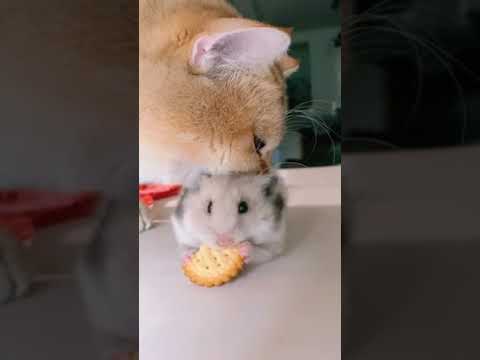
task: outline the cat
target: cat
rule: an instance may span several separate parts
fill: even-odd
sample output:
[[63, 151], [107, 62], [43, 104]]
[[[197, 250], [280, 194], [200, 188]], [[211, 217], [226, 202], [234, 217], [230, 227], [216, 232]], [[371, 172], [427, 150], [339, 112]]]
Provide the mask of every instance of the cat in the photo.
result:
[[288, 55], [292, 29], [276, 27], [241, 17], [237, 10], [224, 0], [140, 0], [139, 9], [139, 177], [141, 182], [187, 183], [200, 172], [224, 173], [230, 171], [258, 171], [271, 165], [272, 153], [281, 141], [284, 130], [284, 118], [287, 105], [285, 79], [298, 68], [299, 62]]

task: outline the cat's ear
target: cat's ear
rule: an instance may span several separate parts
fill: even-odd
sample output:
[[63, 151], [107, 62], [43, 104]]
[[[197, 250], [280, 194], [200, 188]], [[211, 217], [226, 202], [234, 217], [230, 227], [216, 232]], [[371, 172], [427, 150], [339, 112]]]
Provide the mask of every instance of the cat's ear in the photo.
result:
[[300, 64], [298, 60], [288, 55], [285, 55], [278, 60], [278, 64], [283, 73], [284, 77], [287, 78], [290, 76], [299, 69]]
[[199, 74], [203, 74], [207, 73], [216, 67], [225, 65], [237, 67], [246, 67], [246, 68], [265, 65], [270, 65], [285, 56], [290, 45], [291, 39], [287, 31], [283, 31], [272, 27], [253, 27], [243, 29], [211, 34], [202, 34], [194, 41], [190, 58], [190, 65], [193, 72]]

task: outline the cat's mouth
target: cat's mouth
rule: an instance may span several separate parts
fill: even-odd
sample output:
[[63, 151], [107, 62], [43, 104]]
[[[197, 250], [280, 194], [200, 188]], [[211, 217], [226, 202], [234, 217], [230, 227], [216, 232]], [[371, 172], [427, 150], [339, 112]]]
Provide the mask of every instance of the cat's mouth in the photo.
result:
[[262, 158], [260, 158], [260, 166], [259, 173], [263, 175], [268, 173], [270, 169], [270, 167], [266, 160]]

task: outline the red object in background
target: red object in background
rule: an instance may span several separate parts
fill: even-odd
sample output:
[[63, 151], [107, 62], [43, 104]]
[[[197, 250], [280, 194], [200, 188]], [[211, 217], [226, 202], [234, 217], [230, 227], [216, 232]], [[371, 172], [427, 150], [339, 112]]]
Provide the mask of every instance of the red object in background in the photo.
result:
[[171, 185], [149, 184], [141, 184], [139, 187], [139, 198], [144, 204], [148, 206], [152, 206], [155, 200], [157, 200], [170, 197], [175, 196], [179, 194], [181, 190], [181, 185]]
[[36, 228], [41, 228], [71, 220], [87, 217], [93, 213], [97, 205], [100, 198], [99, 194], [93, 192], [71, 193], [63, 193], [21, 189], [15, 190], [0, 190], [0, 228], [4, 228], [15, 236], [20, 240], [30, 240]]

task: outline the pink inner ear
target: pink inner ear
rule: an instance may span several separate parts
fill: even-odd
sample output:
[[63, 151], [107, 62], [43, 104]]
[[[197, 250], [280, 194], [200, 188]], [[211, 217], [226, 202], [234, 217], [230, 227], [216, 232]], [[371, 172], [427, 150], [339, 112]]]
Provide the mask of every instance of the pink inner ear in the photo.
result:
[[[286, 53], [290, 44], [291, 39], [288, 35], [279, 30], [265, 27], [266, 28], [255, 28], [243, 29], [217, 34], [200, 36], [194, 43], [192, 50], [190, 62], [193, 68], [200, 72], [206, 72], [215, 63], [215, 59], [222, 59], [230, 63], [245, 66], [249, 66], [273, 63], [280, 56]], [[217, 43], [221, 45], [212, 53], [212, 49]]]
[[192, 51], [191, 64], [196, 67], [201, 67], [201, 66], [204, 61], [205, 56], [211, 48], [213, 44], [215, 41], [215, 39], [209, 36], [203, 36], [201, 37], [195, 41]]

